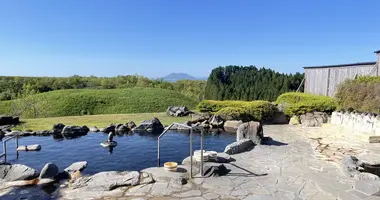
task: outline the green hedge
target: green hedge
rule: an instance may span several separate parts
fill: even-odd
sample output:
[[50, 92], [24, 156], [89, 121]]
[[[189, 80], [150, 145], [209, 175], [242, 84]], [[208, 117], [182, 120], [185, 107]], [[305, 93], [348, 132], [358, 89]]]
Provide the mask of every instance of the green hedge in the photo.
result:
[[220, 115], [224, 118], [230, 120], [234, 119], [235, 120], [239, 120], [248, 121], [255, 120], [257, 121], [270, 119], [273, 115], [273, 113], [277, 111], [277, 107], [271, 103], [267, 101], [222, 101], [206, 100], [201, 102], [197, 106], [197, 110], [200, 112], [209, 112], [214, 113]]
[[346, 110], [353, 110], [361, 112], [370, 112], [380, 114], [380, 77], [373, 77], [363, 76], [353, 80], [347, 80], [338, 86], [336, 96], [337, 101], [339, 105], [339, 109]]
[[337, 109], [337, 103], [335, 99], [330, 97], [318, 95], [314, 95], [307, 93], [292, 92], [288, 93], [285, 93], [279, 96], [275, 103], [284, 105], [284, 113], [289, 116], [299, 115], [314, 111], [325, 112], [329, 113]]

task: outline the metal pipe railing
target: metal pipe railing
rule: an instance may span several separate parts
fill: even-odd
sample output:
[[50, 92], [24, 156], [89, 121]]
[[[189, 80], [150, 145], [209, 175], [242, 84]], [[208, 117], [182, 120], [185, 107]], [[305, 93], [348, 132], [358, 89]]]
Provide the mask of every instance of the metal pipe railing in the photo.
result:
[[[158, 154], [157, 158], [158, 162], [158, 167], [160, 167], [160, 139], [175, 125], [183, 127], [191, 129], [190, 130], [190, 169], [190, 178], [194, 177], [193, 176], [193, 148], [192, 144], [193, 128], [190, 126], [178, 123], [172, 123], [169, 127], [165, 128], [163, 132], [158, 136]], [[201, 176], [203, 173], [203, 130], [201, 130]]]
[[14, 138], [15, 138], [16, 152], [17, 154], [18, 142], [19, 135], [17, 134], [14, 135], [9, 137], [3, 140], [3, 152], [4, 153], [0, 154], [0, 158], [3, 157], [4, 157], [4, 162], [6, 162], [7, 152], [7, 150], [6, 145], [8, 141]]

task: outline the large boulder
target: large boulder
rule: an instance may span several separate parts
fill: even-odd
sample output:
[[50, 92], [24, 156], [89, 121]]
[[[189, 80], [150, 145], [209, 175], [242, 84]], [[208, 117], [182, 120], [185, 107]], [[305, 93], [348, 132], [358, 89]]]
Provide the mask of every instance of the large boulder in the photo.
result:
[[190, 112], [188, 108], [184, 106], [175, 106], [171, 107], [168, 107], [167, 111], [167, 115], [177, 117], [188, 116], [186, 115], [190, 114]]
[[236, 132], [238, 128], [243, 122], [240, 120], [241, 121], [234, 120], [230, 120], [232, 121], [226, 121], [224, 124], [224, 130], [231, 133], [236, 133]]
[[40, 173], [39, 178], [42, 179], [54, 179], [55, 176], [58, 175], [59, 171], [58, 166], [52, 163], [47, 163], [43, 168]]
[[89, 129], [87, 127], [73, 126], [65, 126], [62, 131], [61, 133], [63, 137], [68, 138], [73, 138], [85, 135], [88, 133]]
[[129, 131], [130, 130], [127, 126], [122, 124], [118, 124], [115, 128], [115, 131], [118, 133], [125, 133]]
[[209, 121], [210, 125], [214, 128], [223, 127], [224, 121], [224, 119], [219, 115], [214, 115]]
[[61, 133], [63, 129], [65, 126], [64, 124], [60, 123], [56, 124], [55, 125], [54, 123], [53, 128], [52, 130], [54, 134]]
[[109, 133], [110, 132], [114, 132], [115, 130], [115, 125], [111, 124], [110, 125], [105, 127], [101, 129], [100, 128], [100, 132]]
[[0, 126], [5, 125], [15, 125], [19, 123], [19, 117], [6, 116], [2, 115], [1, 117], [0, 115]]
[[224, 153], [226, 153], [230, 155], [241, 153], [246, 151], [249, 150], [254, 147], [255, 144], [253, 143], [251, 139], [244, 139], [230, 144], [225, 147]]
[[260, 122], [250, 121], [252, 122], [247, 122], [240, 125], [239, 126], [237, 130], [237, 141], [243, 140], [246, 139], [250, 139], [255, 144], [261, 144], [262, 140], [264, 136], [263, 134], [263, 130], [262, 126]]
[[192, 124], [194, 124], [198, 122], [202, 122], [206, 120], [208, 120], [213, 116], [209, 113], [205, 113], [195, 114], [196, 113], [192, 114], [191, 115], [192, 120], [189, 122]]
[[133, 129], [133, 131], [141, 131], [152, 132], [156, 133], [161, 132], [164, 130], [164, 127], [158, 118], [154, 118], [151, 120], [146, 120], [142, 122], [141, 123], [141, 124]]
[[4, 181], [13, 181], [26, 180], [30, 180], [38, 177], [39, 173], [36, 170], [24, 165], [18, 164], [12, 164], [14, 165], [6, 164], [1, 164], [0, 167], [0, 180]]
[[326, 113], [320, 112], [316, 112], [312, 113], [307, 113], [303, 115], [300, 116], [300, 121], [303, 127], [318, 127], [322, 125], [323, 123], [327, 123], [328, 119], [328, 117]]
[[126, 171], [122, 172], [114, 171], [109, 171], [107, 172], [102, 172], [86, 177], [81, 177], [77, 179], [74, 180], [71, 186], [75, 189], [80, 188], [85, 188], [87, 192], [88, 191], [109, 191], [115, 189], [119, 187], [128, 186], [134, 186], [139, 184], [140, 174], [139, 172], [135, 171], [130, 172]]

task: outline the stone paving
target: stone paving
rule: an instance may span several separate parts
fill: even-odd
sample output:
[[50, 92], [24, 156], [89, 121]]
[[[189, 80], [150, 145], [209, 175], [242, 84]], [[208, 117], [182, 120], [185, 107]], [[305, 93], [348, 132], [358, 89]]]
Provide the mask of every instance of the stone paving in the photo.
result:
[[[130, 199], [155, 199], [159, 200], [170, 199], [228, 199], [267, 200], [277, 199], [286, 200], [312, 199], [319, 200], [339, 199], [344, 200], [356, 200], [360, 199], [371, 200], [380, 200], [380, 196], [371, 195], [379, 190], [378, 182], [370, 182], [346, 177], [340, 170], [339, 166], [342, 156], [360, 154], [370, 159], [377, 158], [372, 156], [380, 151], [378, 144], [368, 144], [368, 136], [366, 141], [355, 135], [347, 133], [343, 130], [336, 127], [308, 128], [303, 128], [299, 126], [279, 125], [266, 125], [264, 129], [264, 135], [273, 139], [265, 145], [256, 146], [253, 150], [232, 156], [237, 161], [224, 165], [232, 171], [227, 176], [206, 178], [196, 177], [185, 185], [179, 185], [175, 183], [166, 183], [160, 182], [128, 188], [121, 188], [105, 193], [99, 193], [94, 197], [108, 196], [100, 198], [104, 200], [111, 199], [125, 200]], [[75, 193], [66, 193], [62, 198], [67, 199], [76, 198]]]

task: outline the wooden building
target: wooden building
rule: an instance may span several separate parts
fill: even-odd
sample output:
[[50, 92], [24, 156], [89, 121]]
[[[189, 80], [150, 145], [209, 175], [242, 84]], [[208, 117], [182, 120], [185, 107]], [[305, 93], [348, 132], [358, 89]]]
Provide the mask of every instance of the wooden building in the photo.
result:
[[322, 66], [318, 66], [304, 67], [305, 74], [304, 93], [310, 93], [320, 95], [330, 96], [334, 96], [338, 85], [347, 79], [353, 79], [357, 76], [380, 76], [380, 50], [375, 52], [377, 56], [377, 61], [373, 62], [363, 62], [357, 63], [336, 65]]

